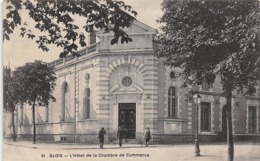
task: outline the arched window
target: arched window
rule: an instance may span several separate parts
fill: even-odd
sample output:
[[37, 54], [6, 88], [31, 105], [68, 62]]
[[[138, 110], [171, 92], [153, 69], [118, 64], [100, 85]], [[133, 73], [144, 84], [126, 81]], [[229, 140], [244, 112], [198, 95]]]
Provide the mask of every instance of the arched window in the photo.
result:
[[177, 116], [177, 102], [176, 91], [175, 87], [170, 87], [168, 93], [168, 117], [171, 118], [176, 118]]
[[84, 119], [86, 119], [90, 118], [90, 89], [88, 88], [86, 88], [84, 92], [83, 105], [83, 115]]
[[68, 106], [68, 86], [67, 82], [64, 82], [62, 85], [62, 92], [61, 97], [62, 95], [61, 100], [61, 121], [64, 121], [65, 119], [65, 111]]

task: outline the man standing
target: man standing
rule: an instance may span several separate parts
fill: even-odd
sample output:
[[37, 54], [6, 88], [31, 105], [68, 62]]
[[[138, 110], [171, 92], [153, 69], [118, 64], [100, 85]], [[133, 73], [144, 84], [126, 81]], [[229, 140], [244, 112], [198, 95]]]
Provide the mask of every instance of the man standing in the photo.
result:
[[117, 133], [117, 137], [119, 140], [119, 146], [122, 147], [122, 142], [124, 135], [124, 131], [120, 126]]
[[104, 136], [106, 133], [105, 128], [104, 130], [103, 126], [99, 132], [100, 148], [103, 149], [104, 141]]
[[145, 133], [145, 137], [144, 135], [145, 139], [146, 146], [149, 146], [149, 142], [151, 138], [151, 133], [149, 129], [149, 127], [147, 127], [147, 129]]

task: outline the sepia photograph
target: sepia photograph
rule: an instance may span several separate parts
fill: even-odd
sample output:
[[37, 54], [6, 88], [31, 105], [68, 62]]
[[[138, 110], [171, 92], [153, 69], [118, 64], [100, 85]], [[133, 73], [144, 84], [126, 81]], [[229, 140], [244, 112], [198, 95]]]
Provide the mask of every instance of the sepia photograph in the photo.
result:
[[260, 0], [254, 0], [59, 0], [2, 0], [2, 83], [3, 87], [2, 122], [2, 161], [119, 161], [124, 160], [139, 161], [260, 161]]

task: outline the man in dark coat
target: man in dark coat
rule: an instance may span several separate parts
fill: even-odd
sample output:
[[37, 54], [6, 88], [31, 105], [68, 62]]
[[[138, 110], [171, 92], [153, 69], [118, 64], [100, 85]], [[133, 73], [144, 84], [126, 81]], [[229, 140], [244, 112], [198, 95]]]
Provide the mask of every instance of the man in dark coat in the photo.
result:
[[119, 146], [122, 147], [122, 142], [124, 135], [124, 131], [120, 126], [117, 133], [117, 137], [119, 140]]
[[106, 133], [105, 128], [104, 130], [103, 126], [99, 132], [100, 148], [103, 149], [104, 141], [104, 136]]
[[149, 146], [149, 142], [151, 138], [151, 133], [149, 129], [149, 127], [147, 127], [147, 129], [144, 135], [146, 136], [144, 136], [145, 140], [146, 146]]

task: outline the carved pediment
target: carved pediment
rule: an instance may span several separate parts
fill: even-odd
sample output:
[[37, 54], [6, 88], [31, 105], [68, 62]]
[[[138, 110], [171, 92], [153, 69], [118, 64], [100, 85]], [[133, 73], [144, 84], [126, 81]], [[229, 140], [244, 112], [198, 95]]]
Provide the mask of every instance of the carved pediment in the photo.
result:
[[112, 94], [141, 94], [143, 93], [143, 89], [139, 86], [135, 84], [133, 84], [133, 85], [129, 87], [125, 87], [121, 86], [118, 84], [115, 85], [111, 88], [110, 88], [109, 92]]
[[[157, 32], [157, 30], [141, 22], [136, 20], [136, 22], [135, 20], [130, 28], [123, 28], [125, 29], [123, 30], [129, 34], [134, 33], [138, 34], [136, 33], [151, 33], [156, 34]], [[109, 34], [113, 34], [111, 33], [104, 33], [104, 31], [100, 30], [102, 31], [97, 31], [96, 34], [98, 35]]]

